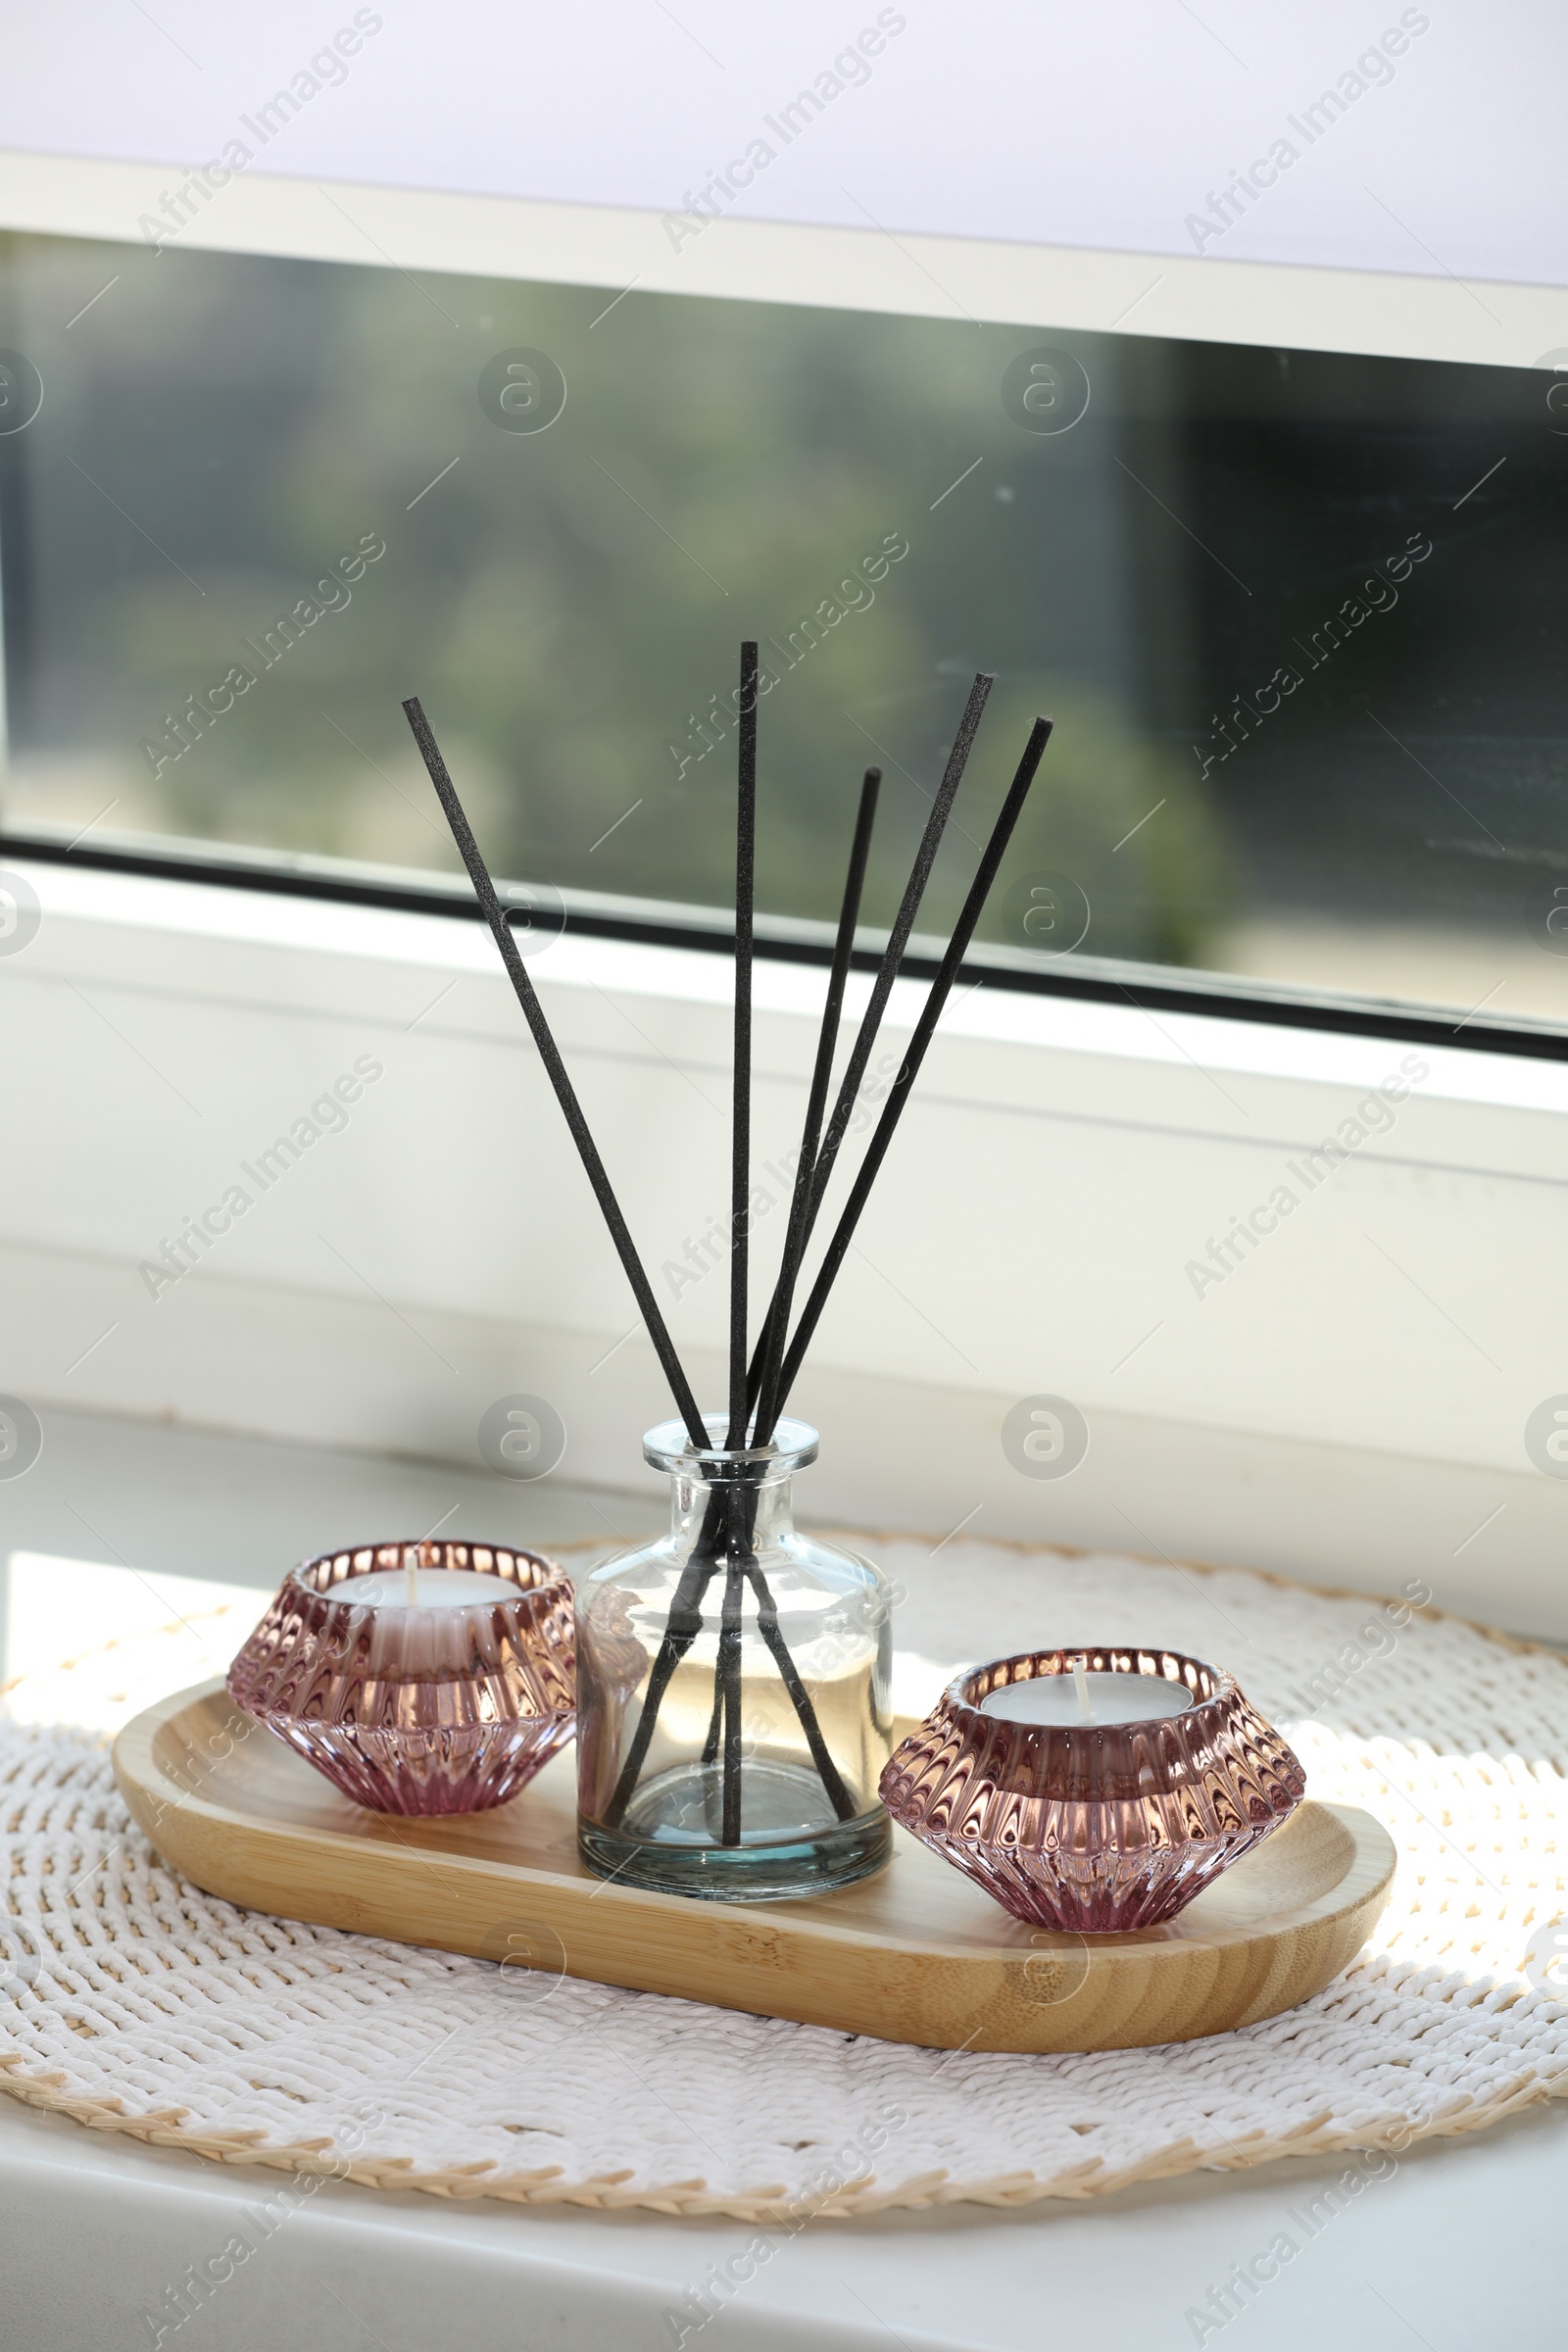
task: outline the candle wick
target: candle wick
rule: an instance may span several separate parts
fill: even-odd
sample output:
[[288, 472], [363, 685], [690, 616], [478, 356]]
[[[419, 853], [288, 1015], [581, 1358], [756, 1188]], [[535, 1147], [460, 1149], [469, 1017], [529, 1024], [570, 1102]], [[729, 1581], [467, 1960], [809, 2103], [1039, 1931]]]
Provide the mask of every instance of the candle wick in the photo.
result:
[[1074, 1663], [1072, 1670], [1078, 1700], [1080, 1722], [1092, 1724], [1095, 1720], [1090, 1700], [1086, 1671], [1083, 1662]]

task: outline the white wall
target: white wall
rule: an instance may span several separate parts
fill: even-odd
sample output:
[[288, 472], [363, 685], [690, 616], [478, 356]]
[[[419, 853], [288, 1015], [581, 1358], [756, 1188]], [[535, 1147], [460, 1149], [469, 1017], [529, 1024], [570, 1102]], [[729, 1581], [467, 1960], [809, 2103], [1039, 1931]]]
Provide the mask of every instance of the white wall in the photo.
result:
[[[1568, 18], [1545, 0], [1452, 0], [1439, 9], [1210, 0], [1198, 12], [1161, 0], [1078, 11], [1024, 0], [846, 12], [831, 0], [742, 10], [690, 0], [674, 13], [642, 0], [603, 0], [589, 13], [459, 0], [324, 14], [309, 0], [249, 12], [194, 0], [149, 12], [96, 0], [69, 11], [12, 11], [0, 30], [0, 223], [20, 229], [585, 284], [796, 302], [964, 319], [1530, 366], [1568, 346], [1568, 263], [1560, 232], [1568, 176], [1558, 119], [1568, 49]], [[906, 20], [868, 69], [786, 141], [780, 112], [883, 13]], [[334, 85], [324, 59], [338, 30], [361, 45]], [[1274, 183], [1215, 204], [1256, 163]], [[737, 158], [754, 180], [703, 197]], [[713, 217], [699, 234], [669, 218], [693, 204]], [[1305, 111], [1359, 84], [1339, 117]], [[212, 160], [223, 175], [202, 185], [184, 174]], [[756, 141], [774, 150], [760, 170], [744, 159]]]
[[[1435, 1049], [1396, 1120], [1313, 1192], [1288, 1169], [1402, 1060], [1396, 1044], [983, 992], [971, 993], [946, 1020], [797, 1398], [826, 1437], [813, 1505], [868, 1523], [1031, 1535], [1252, 1562], [1377, 1590], [1425, 1573], [1443, 1599], [1527, 1630], [1568, 1632], [1561, 1555], [1568, 1489], [1532, 1469], [1522, 1436], [1531, 1409], [1567, 1386], [1555, 1292], [1564, 1258], [1563, 1065]], [[570, 1433], [564, 1475], [635, 1486], [638, 1435], [668, 1408], [650, 1348], [631, 1330], [635, 1313], [487, 936], [476, 924], [38, 866], [26, 870], [45, 906], [37, 938], [0, 963], [7, 1141], [0, 1177], [0, 1391], [50, 1400], [470, 1463], [483, 1408], [513, 1389], [549, 1396]], [[717, 1394], [725, 1304], [722, 1275], [677, 1285], [667, 1268], [726, 1202], [727, 969], [723, 957], [589, 941], [566, 933], [532, 968], [698, 1387]], [[763, 1169], [798, 1130], [819, 974], [768, 963], [759, 971], [757, 1164]], [[1090, 1423], [1089, 1458], [1060, 1483], [1019, 1477], [1000, 1443], [1007, 1408], [1036, 1393], [1066, 1394]], [[265, 1195], [241, 1170], [364, 1054], [383, 1067], [350, 1115]], [[237, 1180], [257, 1197], [194, 1270], [152, 1297], [137, 1265]], [[1283, 1182], [1301, 1202], [1225, 1281], [1197, 1288], [1188, 1264]], [[782, 1216], [761, 1220], [758, 1250], [771, 1264]]]
[[[93, 0], [70, 10], [11, 10], [0, 49], [0, 145], [30, 151], [165, 164], [205, 161], [235, 139], [252, 147], [257, 173], [668, 212], [758, 140], [776, 152], [724, 208], [744, 219], [1169, 254], [1196, 251], [1186, 219], [1279, 140], [1299, 151], [1270, 190], [1203, 252], [1222, 258], [1564, 284], [1560, 222], [1568, 192], [1560, 120], [1568, 22], [1547, 0], [1446, 0], [1426, 9], [1363, 0], [1208, 0], [1197, 11], [1162, 0], [1128, 0], [1112, 11], [998, 0], [984, 9], [807, 0], [743, 10], [712, 0], [683, 0], [678, 11], [623, 0], [575, 11], [471, 0], [402, 0], [378, 10], [282, 0], [258, 13], [208, 0], [167, 0], [154, 12]], [[797, 137], [780, 135], [781, 111], [824, 74], [848, 84]], [[246, 122], [299, 75], [306, 98], [266, 144]], [[1369, 86], [1314, 140], [1302, 110], [1357, 80]], [[879, 53], [832, 73], [864, 29]], [[358, 53], [332, 65], [331, 36], [342, 28]]]

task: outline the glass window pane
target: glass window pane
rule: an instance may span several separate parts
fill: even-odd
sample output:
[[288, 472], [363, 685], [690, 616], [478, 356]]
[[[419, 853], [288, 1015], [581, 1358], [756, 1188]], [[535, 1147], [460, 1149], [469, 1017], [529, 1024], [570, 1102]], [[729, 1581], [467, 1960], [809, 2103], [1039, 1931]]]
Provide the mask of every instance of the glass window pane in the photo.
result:
[[0, 533], [8, 741], [2, 808], [10, 836], [172, 837], [427, 872], [456, 864], [398, 705], [420, 694], [498, 871], [574, 889], [722, 906], [729, 895], [737, 643], [755, 633], [763, 649], [761, 906], [777, 915], [831, 917], [862, 764], [888, 774], [867, 922], [887, 922], [972, 671], [1000, 677], [921, 930], [955, 913], [985, 823], [1037, 708], [1059, 726], [987, 926], [993, 942], [1071, 970], [1098, 956], [1438, 1004], [1485, 1021], [1568, 1016], [1568, 770], [1561, 660], [1568, 376], [931, 320], [10, 235], [0, 251]]

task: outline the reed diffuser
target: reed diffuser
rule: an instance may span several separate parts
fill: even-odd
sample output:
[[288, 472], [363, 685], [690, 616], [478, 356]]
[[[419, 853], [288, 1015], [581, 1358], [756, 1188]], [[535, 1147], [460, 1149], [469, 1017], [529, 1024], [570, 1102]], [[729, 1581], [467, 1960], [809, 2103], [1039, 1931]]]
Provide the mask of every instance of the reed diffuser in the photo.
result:
[[839, 1886], [877, 1869], [888, 1856], [891, 1825], [876, 1790], [891, 1752], [889, 1592], [880, 1572], [862, 1557], [796, 1531], [790, 1509], [792, 1476], [816, 1457], [816, 1432], [782, 1415], [1041, 763], [1052, 722], [1037, 718], [860, 1163], [792, 1329], [797, 1288], [994, 678], [975, 677], [831, 1106], [832, 1073], [881, 777], [871, 768], [862, 781], [780, 1264], [754, 1340], [750, 1310], [751, 1048], [758, 754], [759, 648], [742, 645], [738, 725], [728, 1399], [723, 1412], [701, 1412], [455, 788], [417, 699], [403, 707], [603, 1213], [679, 1415], [645, 1438], [645, 1458], [672, 1480], [669, 1534], [609, 1562], [584, 1580], [576, 1601], [580, 1851], [591, 1868], [621, 1883], [721, 1899], [776, 1899]]

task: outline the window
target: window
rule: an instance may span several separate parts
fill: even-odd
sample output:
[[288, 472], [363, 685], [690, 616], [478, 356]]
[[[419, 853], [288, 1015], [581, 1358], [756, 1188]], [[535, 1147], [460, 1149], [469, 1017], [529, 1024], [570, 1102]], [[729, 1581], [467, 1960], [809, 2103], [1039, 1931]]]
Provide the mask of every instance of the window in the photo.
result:
[[[762, 891], [773, 924], [830, 917], [860, 767], [875, 760], [888, 776], [868, 924], [888, 920], [969, 674], [1000, 673], [967, 796], [993, 802], [1036, 708], [1059, 729], [988, 925], [994, 961], [1086, 991], [1143, 980], [1368, 1016], [1351, 999], [1441, 1008], [1476, 1044], [1568, 1023], [1568, 694], [1560, 661], [1568, 424], [1551, 372], [1084, 334], [558, 286], [12, 234], [0, 252], [0, 577], [5, 625], [5, 837], [74, 855], [238, 854], [413, 891], [457, 868], [397, 706], [421, 695], [499, 870], [569, 892], [702, 910], [728, 901], [736, 646], [755, 633], [764, 660]], [[933, 931], [956, 908], [981, 826], [961, 803], [927, 906]]]

